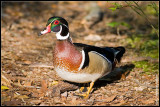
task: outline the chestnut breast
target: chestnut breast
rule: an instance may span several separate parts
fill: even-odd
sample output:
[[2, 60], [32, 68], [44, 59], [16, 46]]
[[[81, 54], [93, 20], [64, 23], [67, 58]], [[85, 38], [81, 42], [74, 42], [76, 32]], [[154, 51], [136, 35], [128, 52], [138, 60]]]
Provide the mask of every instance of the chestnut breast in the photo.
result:
[[82, 60], [82, 56], [81, 52], [78, 51], [73, 44], [66, 40], [62, 41], [56, 41], [56, 45], [54, 51], [53, 58], [54, 56], [54, 61], [53, 63], [55, 67], [57, 66], [62, 67], [68, 70], [69, 71], [73, 72], [77, 72]]

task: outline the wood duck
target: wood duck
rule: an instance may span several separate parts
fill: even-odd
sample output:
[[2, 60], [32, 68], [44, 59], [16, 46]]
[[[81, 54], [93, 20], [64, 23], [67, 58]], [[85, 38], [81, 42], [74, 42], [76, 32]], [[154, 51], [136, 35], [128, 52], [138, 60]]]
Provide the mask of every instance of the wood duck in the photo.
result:
[[71, 38], [70, 36], [68, 23], [64, 18], [55, 16], [50, 18], [49, 18], [45, 29], [39, 33], [39, 36], [42, 35], [52, 32], [56, 32], [56, 37], [57, 39], [55, 47], [53, 51], [53, 65], [55, 70], [59, 76], [65, 80], [72, 82], [79, 83], [86, 83], [91, 82], [88, 90], [84, 95], [83, 93], [84, 98], [88, 98], [88, 96], [96, 80], [106, 75], [112, 71], [115, 67], [117, 62], [121, 62], [120, 61], [121, 58], [125, 52], [125, 48], [123, 47], [98, 47], [80, 43], [73, 43]]

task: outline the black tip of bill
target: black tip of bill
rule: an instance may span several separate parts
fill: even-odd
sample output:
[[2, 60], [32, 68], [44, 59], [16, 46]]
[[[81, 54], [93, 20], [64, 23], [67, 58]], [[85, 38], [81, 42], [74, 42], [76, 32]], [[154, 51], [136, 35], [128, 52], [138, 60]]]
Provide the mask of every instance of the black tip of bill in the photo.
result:
[[40, 32], [36, 34], [39, 36], [41, 36], [43, 34]]

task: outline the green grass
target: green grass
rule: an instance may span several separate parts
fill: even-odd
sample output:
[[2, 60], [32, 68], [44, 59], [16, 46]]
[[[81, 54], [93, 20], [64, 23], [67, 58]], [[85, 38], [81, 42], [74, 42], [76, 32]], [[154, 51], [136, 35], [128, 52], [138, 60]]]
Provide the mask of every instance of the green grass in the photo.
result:
[[147, 61], [139, 61], [137, 62], [132, 62], [134, 63], [136, 68], [141, 68], [144, 74], [145, 73], [150, 75], [151, 74], [157, 74], [159, 70], [158, 69], [159, 66], [158, 63], [151, 63]]

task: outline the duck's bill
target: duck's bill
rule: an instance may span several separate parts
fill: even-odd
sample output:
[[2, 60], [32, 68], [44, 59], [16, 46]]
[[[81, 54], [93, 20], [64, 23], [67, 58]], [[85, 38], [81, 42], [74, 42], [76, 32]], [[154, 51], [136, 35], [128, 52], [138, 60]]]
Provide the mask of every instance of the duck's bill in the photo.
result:
[[51, 30], [50, 26], [47, 26], [44, 30], [39, 33], [38, 36], [40, 36], [51, 32]]

